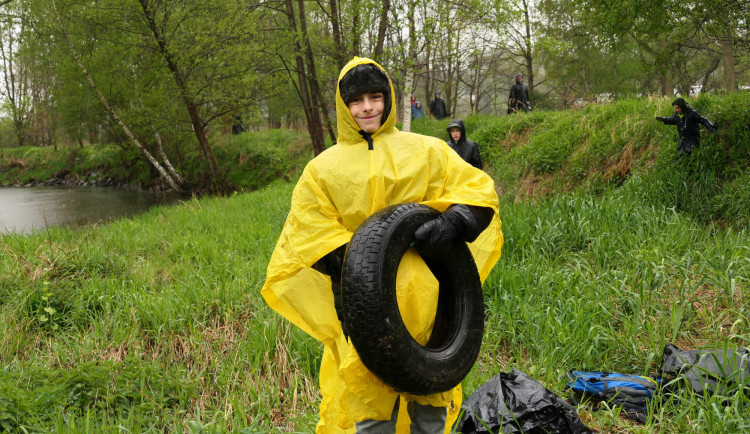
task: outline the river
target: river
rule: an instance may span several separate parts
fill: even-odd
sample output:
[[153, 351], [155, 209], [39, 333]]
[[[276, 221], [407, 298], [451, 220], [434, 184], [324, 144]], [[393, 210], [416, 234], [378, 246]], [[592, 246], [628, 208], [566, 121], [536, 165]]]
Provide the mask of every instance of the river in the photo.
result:
[[108, 187], [45, 187], [0, 187], [0, 234], [4, 233], [27, 234], [54, 226], [62, 225], [76, 228], [91, 224], [106, 222], [143, 212], [156, 205], [174, 203], [184, 197], [174, 193], [146, 193]]

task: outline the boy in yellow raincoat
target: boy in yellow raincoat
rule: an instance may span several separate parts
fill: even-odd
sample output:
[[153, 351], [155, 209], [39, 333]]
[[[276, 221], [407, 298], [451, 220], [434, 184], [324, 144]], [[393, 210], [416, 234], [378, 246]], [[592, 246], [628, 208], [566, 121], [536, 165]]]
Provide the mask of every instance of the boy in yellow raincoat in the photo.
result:
[[[344, 336], [335, 308], [330, 276], [340, 275], [344, 247], [362, 222], [373, 213], [390, 205], [412, 202], [428, 205], [443, 213], [416, 230], [417, 247], [427, 251], [441, 248], [457, 239], [468, 242], [483, 282], [499, 257], [503, 241], [498, 213], [498, 201], [493, 181], [486, 173], [471, 166], [439, 139], [396, 130], [396, 105], [392, 83], [381, 66], [369, 59], [356, 57], [341, 70], [336, 98], [338, 143], [314, 158], [305, 168], [294, 190], [289, 214], [268, 266], [267, 279], [261, 293], [270, 307], [325, 345], [320, 371], [321, 403], [317, 433], [431, 433], [448, 432], [458, 413], [461, 403], [461, 385], [447, 392], [424, 396], [400, 394], [369, 371], [360, 360], [354, 347]], [[400, 264], [397, 279], [397, 297], [405, 325], [415, 339], [423, 345], [429, 340], [437, 304], [438, 283], [414, 248], [408, 250]]]

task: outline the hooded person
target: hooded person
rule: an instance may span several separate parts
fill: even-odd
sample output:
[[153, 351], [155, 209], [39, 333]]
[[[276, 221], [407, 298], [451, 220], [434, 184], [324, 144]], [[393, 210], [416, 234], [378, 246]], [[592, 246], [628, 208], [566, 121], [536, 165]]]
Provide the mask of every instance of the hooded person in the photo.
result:
[[430, 111], [433, 116], [437, 119], [441, 119], [446, 118], [449, 114], [447, 110], [445, 102], [442, 98], [439, 91], [435, 93], [435, 96], [430, 105]]
[[421, 102], [417, 101], [416, 101], [411, 110], [411, 113], [412, 119], [417, 119], [424, 118], [425, 114], [422, 107]]
[[[268, 305], [324, 345], [319, 379], [322, 397], [316, 433], [390, 432], [409, 433], [411, 422], [426, 415], [429, 428], [411, 426], [413, 432], [448, 432], [461, 409], [461, 384], [451, 390], [430, 395], [412, 395], [397, 392], [365, 367], [352, 343], [345, 338], [337, 313], [331, 283], [340, 277], [344, 249], [354, 232], [367, 217], [390, 205], [415, 202], [430, 206], [443, 213], [415, 231], [416, 248], [435, 246], [447, 238], [465, 240], [474, 257], [482, 283], [500, 256], [503, 241], [493, 180], [485, 173], [467, 164], [440, 139], [396, 130], [395, 96], [391, 82], [382, 67], [370, 59], [355, 57], [340, 72], [336, 97], [338, 141], [308, 163], [294, 189], [288, 216], [267, 268], [267, 278], [261, 292]], [[398, 301], [403, 321], [415, 340], [425, 346], [431, 334], [439, 289], [427, 266], [415, 248], [409, 248], [399, 265], [396, 284]]]
[[682, 98], [676, 98], [672, 104], [675, 111], [673, 117], [661, 117], [657, 116], [656, 120], [660, 121], [668, 125], [676, 125], [677, 127], [679, 138], [677, 149], [680, 155], [691, 155], [693, 147], [698, 148], [700, 144], [700, 125], [702, 124], [712, 133], [716, 132], [714, 125], [696, 111]]
[[523, 74], [518, 73], [515, 78], [515, 82], [511, 87], [508, 102], [508, 114], [516, 113], [520, 111], [530, 111], [531, 107], [529, 97], [529, 90], [527, 85], [523, 81]]
[[446, 128], [451, 138], [446, 142], [466, 162], [479, 169], [483, 168], [482, 160], [476, 143], [467, 139], [466, 136], [466, 132], [463, 120], [459, 119], [453, 119]]

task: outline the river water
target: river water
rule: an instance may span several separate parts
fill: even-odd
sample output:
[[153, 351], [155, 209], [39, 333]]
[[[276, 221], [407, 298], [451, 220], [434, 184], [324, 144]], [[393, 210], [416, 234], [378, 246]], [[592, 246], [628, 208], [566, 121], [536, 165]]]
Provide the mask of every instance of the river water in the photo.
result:
[[42, 187], [0, 187], [0, 234], [4, 233], [27, 234], [54, 226], [64, 225], [75, 228], [91, 224], [105, 222], [143, 212], [154, 206], [173, 203], [181, 199], [180, 195], [173, 193], [147, 193], [124, 190], [108, 187], [61, 187], [46, 186]]

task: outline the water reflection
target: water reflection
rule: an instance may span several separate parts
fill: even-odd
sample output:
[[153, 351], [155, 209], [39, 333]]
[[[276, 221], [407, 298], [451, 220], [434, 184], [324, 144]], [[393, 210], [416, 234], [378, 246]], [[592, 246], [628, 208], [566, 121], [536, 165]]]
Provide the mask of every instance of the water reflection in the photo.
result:
[[74, 227], [107, 221], [126, 216], [131, 216], [144, 211], [156, 205], [176, 202], [181, 196], [174, 193], [162, 193], [158, 194], [137, 192], [103, 187], [9, 187], [0, 189], [0, 233], [29, 233], [53, 226], [64, 225]]

